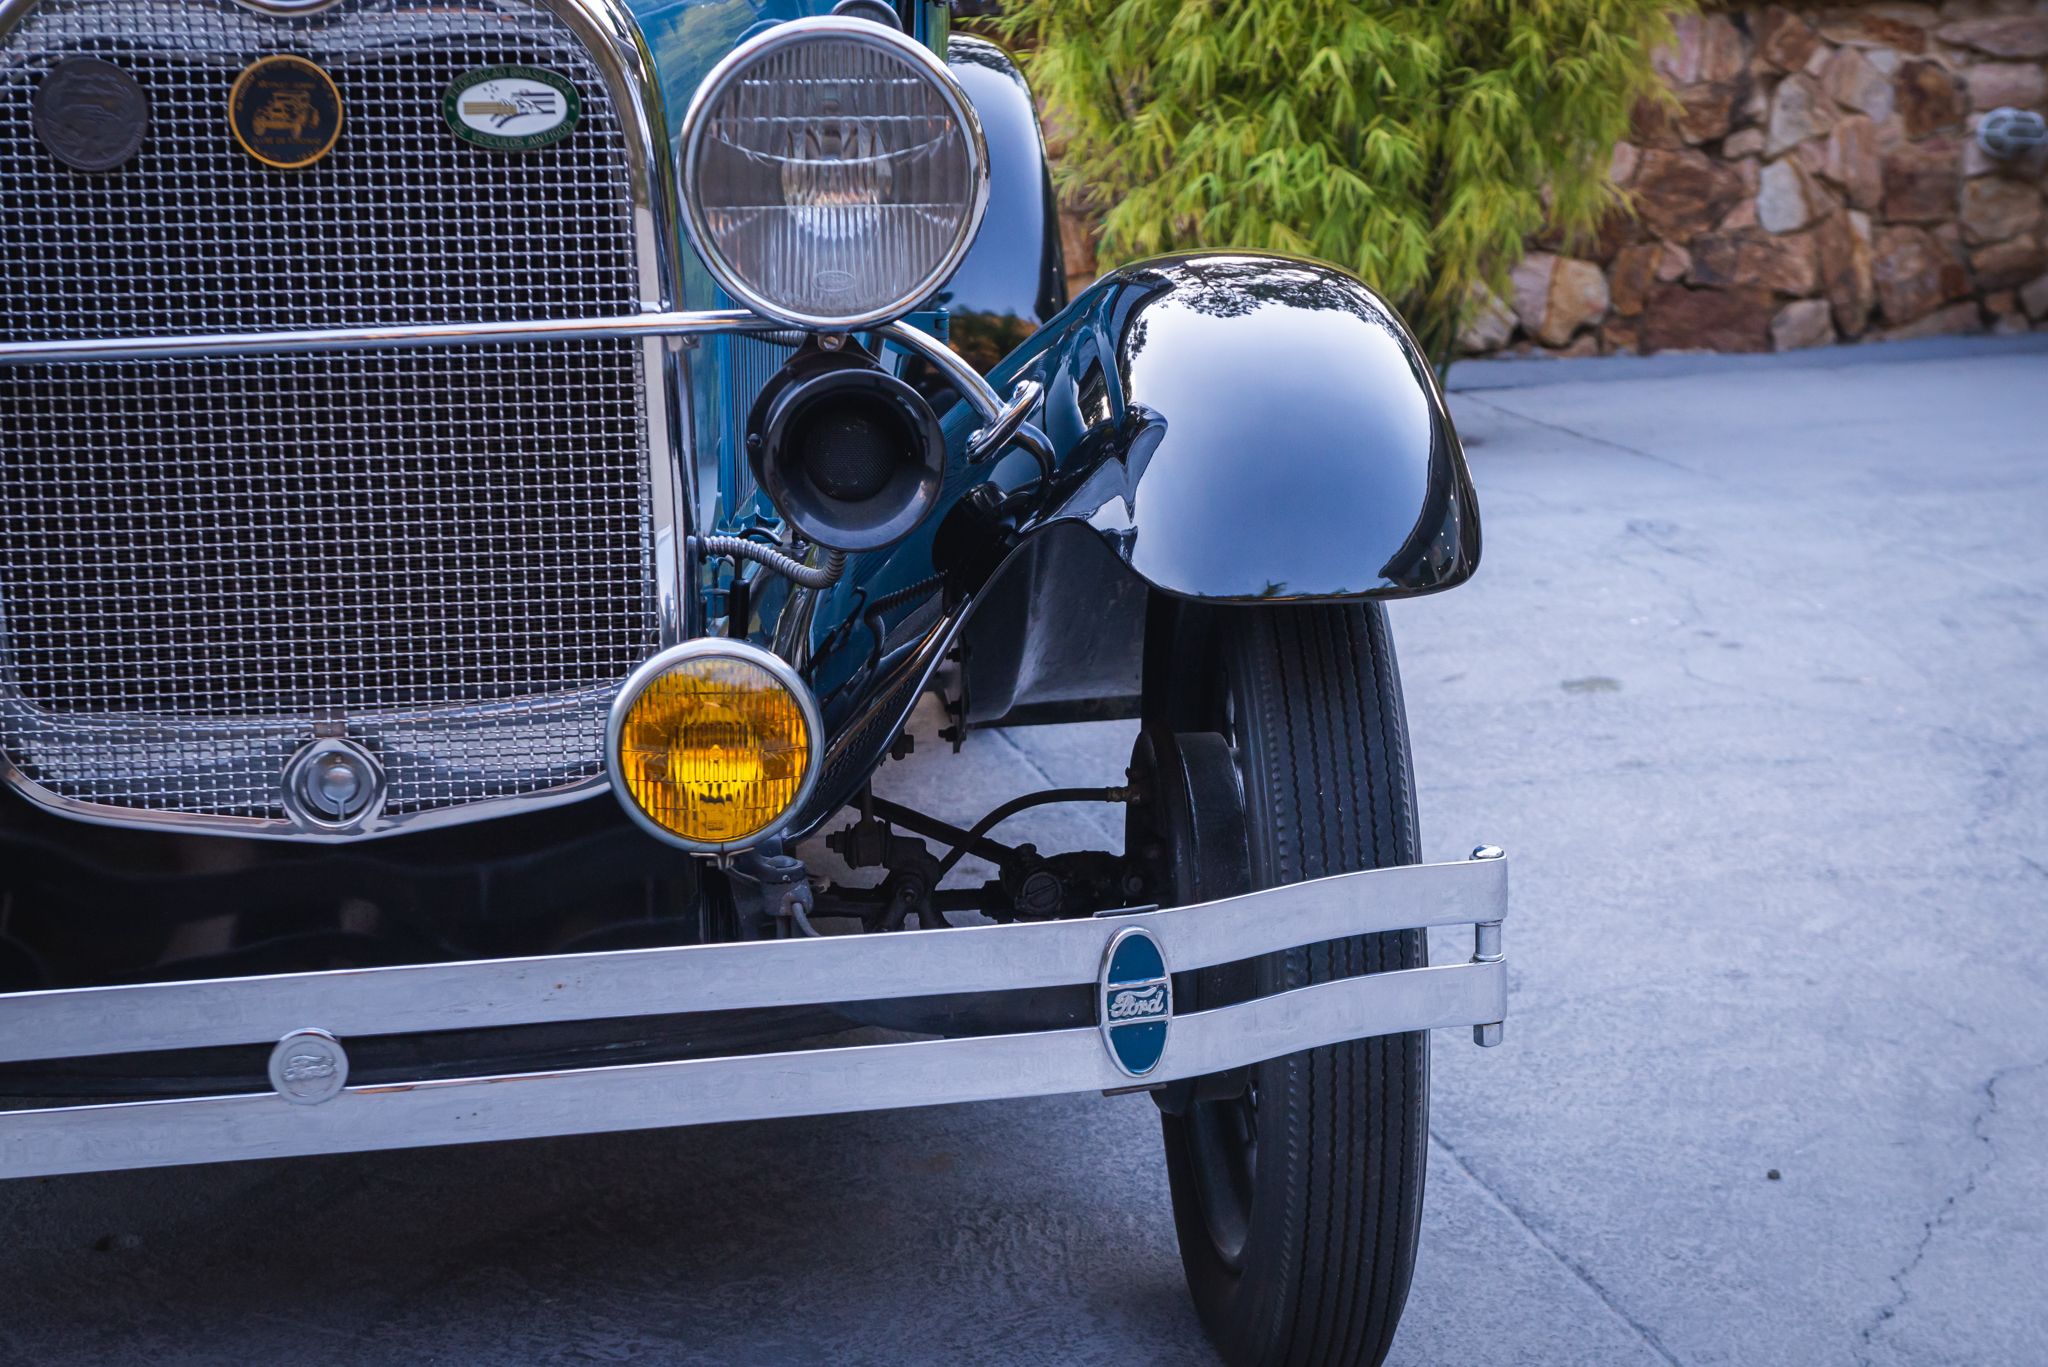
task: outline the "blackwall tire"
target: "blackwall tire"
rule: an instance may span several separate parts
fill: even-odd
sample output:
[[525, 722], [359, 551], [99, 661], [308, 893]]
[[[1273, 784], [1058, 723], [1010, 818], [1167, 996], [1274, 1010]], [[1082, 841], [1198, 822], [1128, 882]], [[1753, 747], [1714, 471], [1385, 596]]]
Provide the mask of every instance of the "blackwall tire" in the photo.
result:
[[[1422, 1206], [1428, 1125], [1428, 1035], [1422, 1031], [1311, 1050], [1256, 1066], [1246, 1075], [1211, 1079], [1162, 1102], [1162, 1122], [1177, 1231], [1189, 1288], [1206, 1329], [1231, 1367], [1379, 1364], [1390, 1347], [1411, 1283]], [[1148, 631], [1147, 729], [1223, 734], [1240, 780], [1250, 885], [1269, 887], [1356, 869], [1419, 862], [1411, 767], [1399, 680], [1384, 611], [1378, 604], [1211, 608], [1157, 601]], [[1205, 976], [1195, 982], [1196, 1007], [1323, 981], [1427, 963], [1423, 931], [1349, 938], [1266, 957], [1236, 981]]]

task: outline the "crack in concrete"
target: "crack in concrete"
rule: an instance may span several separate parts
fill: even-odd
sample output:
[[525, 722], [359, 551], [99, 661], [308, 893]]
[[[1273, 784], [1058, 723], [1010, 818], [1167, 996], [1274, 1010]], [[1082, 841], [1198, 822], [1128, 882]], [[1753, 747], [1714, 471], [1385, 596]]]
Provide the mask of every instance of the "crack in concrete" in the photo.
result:
[[1654, 1331], [1628, 1314], [1606, 1288], [1579, 1263], [1555, 1247], [1538, 1232], [1523, 1212], [1482, 1179], [1458, 1151], [1432, 1128], [1430, 1139], [1446, 1153], [1457, 1166], [1497, 1207], [1520, 1227], [1529, 1239], [1563, 1269], [1593, 1293], [1610, 1313], [1669, 1367], [1682, 1367], [1678, 1359], [1665, 1348]]
[[1889, 1303], [1881, 1308], [1861, 1332], [1857, 1367], [1876, 1367], [1869, 1352], [1876, 1334], [1908, 1304], [1911, 1295], [1905, 1280], [1920, 1266], [1938, 1230], [1946, 1224], [1962, 1200], [1973, 1193], [1980, 1178], [1988, 1173], [1997, 1156], [1991, 1137], [1984, 1129], [1988, 1119], [1998, 1110], [1996, 1087], [2001, 1080], [2011, 1075], [2048, 1067], [2048, 1059], [2037, 1063], [2021, 1064], [1995, 1071], [1978, 1090], [1986, 1099], [1971, 1120], [1971, 1133], [1983, 1147], [1984, 1156], [1967, 1177], [1961, 1189], [1947, 1196], [1932, 1217], [1923, 1222], [1923, 1233], [1907, 1263], [1888, 1278], [1897, 1292]]
[[1561, 424], [1544, 421], [1501, 405], [1477, 398], [1469, 393], [1461, 394], [1467, 401], [1492, 410], [1502, 415], [1593, 444], [1609, 448], [1703, 478], [1718, 479], [1699, 470], [1668, 458], [1604, 438], [1581, 432]]
[[1051, 789], [1062, 786], [1038, 763], [1034, 757], [1014, 740], [1010, 736], [1006, 728], [996, 728], [993, 733], [1006, 745]]

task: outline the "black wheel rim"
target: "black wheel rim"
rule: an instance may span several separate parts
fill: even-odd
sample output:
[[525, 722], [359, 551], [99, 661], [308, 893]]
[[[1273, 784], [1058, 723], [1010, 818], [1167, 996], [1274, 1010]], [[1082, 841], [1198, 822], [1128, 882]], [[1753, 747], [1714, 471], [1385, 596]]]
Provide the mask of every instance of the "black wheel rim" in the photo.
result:
[[1257, 1084], [1255, 1080], [1241, 1095], [1226, 1100], [1191, 1102], [1184, 1119], [1191, 1173], [1211, 1242], [1220, 1261], [1233, 1271], [1241, 1271], [1250, 1231], [1257, 1158]]
[[[1209, 1238], [1219, 1261], [1233, 1272], [1241, 1272], [1251, 1229], [1258, 1146], [1258, 1084], [1255, 1076], [1243, 1093], [1227, 1099], [1191, 1102], [1186, 1113], [1187, 1144], [1192, 1176]], [[1219, 669], [1213, 685], [1210, 725], [1224, 737], [1243, 783], [1243, 761], [1237, 724], [1239, 709], [1234, 679]]]

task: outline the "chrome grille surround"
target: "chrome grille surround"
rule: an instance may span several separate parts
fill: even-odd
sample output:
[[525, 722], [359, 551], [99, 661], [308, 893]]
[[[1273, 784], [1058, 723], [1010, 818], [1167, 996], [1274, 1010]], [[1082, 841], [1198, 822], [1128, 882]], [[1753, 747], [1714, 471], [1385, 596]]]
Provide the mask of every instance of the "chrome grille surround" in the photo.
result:
[[[29, 366], [0, 371], [0, 740], [10, 784], [41, 804], [93, 821], [169, 829], [335, 841], [494, 815], [603, 792], [602, 732], [611, 696], [633, 666], [684, 634], [678, 567], [683, 439], [678, 350], [656, 336], [371, 352]], [[608, 317], [670, 308], [677, 274], [667, 133], [631, 19], [604, 0], [349, 1], [284, 18], [216, 0], [18, 0], [0, 9], [0, 335], [22, 340]], [[44, 70], [74, 52], [115, 60], [143, 83], [153, 105], [149, 140], [128, 167], [96, 177], [65, 170], [34, 139], [27, 102]], [[299, 173], [265, 171], [237, 148], [223, 118], [227, 85], [255, 58], [282, 50], [312, 57], [335, 77], [347, 106], [340, 143], [325, 161]], [[584, 122], [567, 142], [523, 157], [470, 148], [440, 122], [441, 91], [461, 71], [501, 63], [541, 66], [568, 74], [584, 95]], [[391, 781], [382, 815], [341, 833], [294, 824], [281, 800], [282, 767], [296, 749], [320, 734], [344, 734], [376, 753]]]

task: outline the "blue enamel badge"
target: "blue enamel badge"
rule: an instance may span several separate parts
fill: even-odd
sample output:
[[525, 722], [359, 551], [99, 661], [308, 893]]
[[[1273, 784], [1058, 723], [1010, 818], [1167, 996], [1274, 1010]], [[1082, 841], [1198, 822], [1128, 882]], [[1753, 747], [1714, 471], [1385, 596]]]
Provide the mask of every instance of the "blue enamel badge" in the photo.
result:
[[1098, 998], [1098, 1019], [1111, 1057], [1121, 1071], [1133, 1077], [1143, 1076], [1157, 1066], [1162, 1056], [1172, 1015], [1172, 987], [1161, 947], [1150, 931], [1132, 926], [1119, 931], [1110, 942], [1101, 970]]

